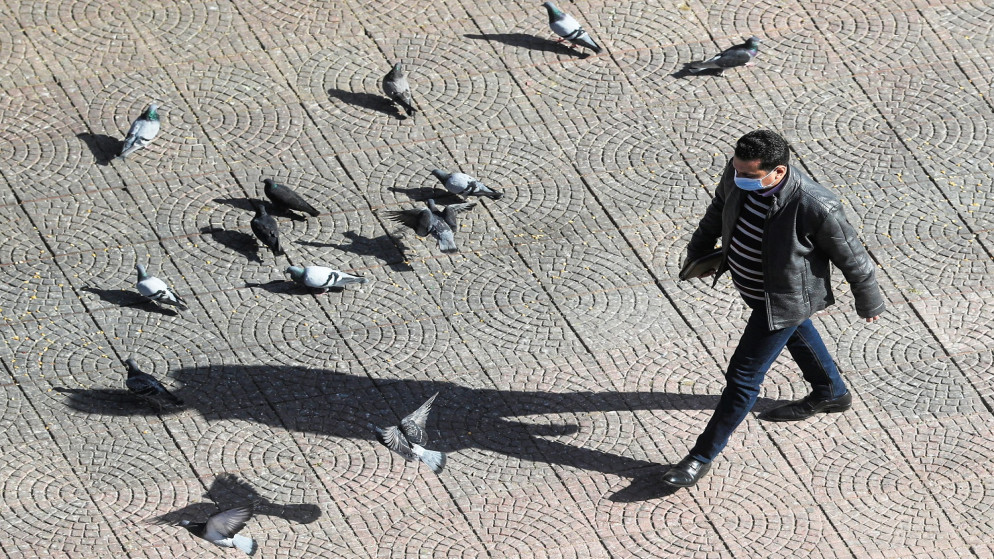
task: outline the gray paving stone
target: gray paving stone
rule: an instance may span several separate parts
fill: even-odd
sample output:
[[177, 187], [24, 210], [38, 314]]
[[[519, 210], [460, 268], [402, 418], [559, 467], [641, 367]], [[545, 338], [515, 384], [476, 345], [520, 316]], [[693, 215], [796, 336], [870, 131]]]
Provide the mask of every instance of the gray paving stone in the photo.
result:
[[[208, 511], [210, 497], [233, 505], [255, 494], [264, 501], [246, 529], [267, 556], [404, 557], [423, 554], [558, 557], [794, 557], [994, 557], [990, 545], [990, 410], [994, 402], [986, 283], [994, 247], [989, 237], [990, 6], [976, 0], [688, 2], [581, 0], [564, 5], [606, 49], [593, 56], [556, 43], [539, 3], [459, 0], [321, 3], [308, 0], [117, 6], [8, 0], [0, 10], [0, 234], [7, 240], [0, 254], [0, 440], [4, 441], [0, 557], [208, 557], [216, 549], [158, 518]], [[756, 127], [779, 130], [791, 141], [795, 162], [838, 195], [876, 263], [889, 310], [872, 326], [857, 317], [845, 278], [832, 276], [838, 303], [815, 318], [856, 397], [852, 410], [786, 425], [747, 419], [699, 487], [674, 493], [657, 482], [666, 465], [682, 457], [710, 416], [747, 313], [730, 283], [678, 282], [675, 275], [737, 136]], [[461, 221], [459, 255], [446, 255], [383, 215], [443, 194], [429, 170], [468, 171], [508, 195], [481, 203]], [[441, 393], [428, 428], [435, 447], [450, 454], [441, 477], [376, 445], [368, 423], [394, 422], [436, 391]], [[247, 198], [261, 196], [262, 177], [273, 177], [311, 198], [323, 213], [305, 220], [278, 217], [288, 254], [275, 259], [251, 236]], [[121, 359], [130, 355], [189, 403], [185, 409], [160, 414], [124, 392]], [[370, 277], [363, 289], [314, 296], [282, 280], [289, 264], [325, 264]], [[714, 75], [673, 76], [686, 62], [709, 56], [751, 34], [764, 39], [756, 66]], [[137, 113], [153, 99], [162, 105], [163, 133], [150, 147], [123, 161], [108, 161]], [[135, 299], [133, 266], [140, 261], [174, 286], [192, 306], [186, 313], [163, 311]], [[755, 413], [810, 390], [786, 352], [770, 369]], [[421, 115], [404, 119], [384, 101], [379, 83], [395, 59], [405, 61]]]

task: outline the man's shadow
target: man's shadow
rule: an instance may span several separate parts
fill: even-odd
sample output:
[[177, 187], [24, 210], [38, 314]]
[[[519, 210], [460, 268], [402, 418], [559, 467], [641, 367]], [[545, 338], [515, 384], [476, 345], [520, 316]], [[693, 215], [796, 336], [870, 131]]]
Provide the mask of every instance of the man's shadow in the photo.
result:
[[494, 34], [464, 34], [463, 36], [467, 38], [476, 40], [495, 41], [514, 47], [573, 56], [580, 58], [586, 58], [589, 54], [573, 48], [564, 43], [532, 35], [521, 33], [496, 33]]
[[95, 158], [95, 163], [104, 167], [119, 154], [123, 148], [124, 142], [117, 138], [110, 136], [101, 134], [79, 133], [76, 137], [84, 142]]
[[[220, 365], [176, 369], [170, 379], [162, 379], [187, 406], [205, 416], [249, 418], [280, 428], [377, 444], [370, 423], [382, 426], [397, 424], [400, 418], [417, 408], [431, 393], [440, 392], [429, 418], [429, 449], [452, 453], [475, 447], [521, 460], [547, 463], [630, 477], [633, 485], [612, 497], [620, 501], [666, 496], [667, 490], [655, 486], [664, 466], [555, 440], [578, 432], [579, 424], [543, 419], [547, 416], [652, 410], [712, 410], [717, 403], [718, 395], [693, 395], [658, 392], [582, 392], [564, 393], [470, 388], [453, 383], [416, 380], [380, 379], [330, 370], [276, 365]], [[144, 408], [109, 399], [105, 390], [62, 389], [69, 407], [86, 413], [101, 415], [146, 415]], [[246, 414], [241, 402], [270, 405], [277, 413]], [[759, 407], [771, 406], [773, 402], [760, 397]]]

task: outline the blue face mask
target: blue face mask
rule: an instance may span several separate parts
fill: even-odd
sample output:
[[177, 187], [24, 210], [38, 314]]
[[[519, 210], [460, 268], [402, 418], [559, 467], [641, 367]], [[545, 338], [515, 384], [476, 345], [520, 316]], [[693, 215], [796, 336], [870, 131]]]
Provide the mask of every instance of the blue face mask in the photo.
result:
[[737, 187], [746, 191], [757, 191], [766, 188], [761, 182], [774, 173], [775, 169], [763, 177], [758, 179], [739, 177], [736, 170], [734, 176], [734, 181]]

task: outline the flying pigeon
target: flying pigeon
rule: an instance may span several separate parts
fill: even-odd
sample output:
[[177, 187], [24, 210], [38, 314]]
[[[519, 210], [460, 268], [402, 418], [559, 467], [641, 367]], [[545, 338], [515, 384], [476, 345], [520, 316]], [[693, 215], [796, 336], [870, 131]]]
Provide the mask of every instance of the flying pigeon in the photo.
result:
[[265, 203], [259, 200], [252, 200], [252, 204], [256, 211], [256, 214], [251, 221], [251, 227], [256, 237], [272, 250], [274, 255], [284, 254], [280, 244], [278, 226], [275, 218], [268, 214], [266, 208]]
[[318, 216], [320, 212], [297, 193], [288, 187], [276, 183], [271, 179], [268, 178], [263, 181], [265, 183], [264, 190], [265, 195], [271, 200], [275, 208], [279, 210], [292, 210], [307, 213], [314, 217]]
[[124, 361], [128, 368], [128, 376], [125, 383], [128, 390], [159, 408], [170, 406], [182, 406], [183, 402], [169, 391], [154, 377], [140, 370], [134, 359], [130, 358]]
[[426, 440], [425, 425], [431, 406], [438, 394], [437, 392], [416, 410], [402, 419], [400, 425], [382, 429], [374, 425], [377, 440], [391, 450], [399, 454], [407, 461], [420, 460], [430, 467], [434, 473], [439, 474], [444, 467], [447, 459], [445, 454], [441, 452], [428, 450], [421, 446]]
[[387, 212], [387, 216], [392, 220], [399, 222], [415, 230], [416, 234], [420, 236], [426, 236], [430, 234], [438, 240], [439, 248], [445, 253], [458, 252], [454, 239], [454, 229], [458, 227], [457, 220], [457, 214], [475, 207], [476, 203], [466, 203], [450, 204], [440, 211], [433, 199], [428, 199], [424, 208]]
[[691, 72], [699, 72], [705, 69], [718, 69], [720, 76], [725, 69], [741, 66], [753, 66], [752, 59], [757, 55], [759, 46], [761, 40], [754, 36], [748, 39], [743, 43], [729, 48], [709, 59], [702, 61], [687, 63], [687, 69]]
[[145, 267], [140, 264], [136, 264], [136, 268], [138, 276], [136, 288], [142, 296], [161, 305], [169, 305], [174, 306], [181, 310], [187, 310], [188, 308], [184, 301], [162, 280], [147, 273]]
[[138, 150], [143, 148], [154, 139], [160, 130], [160, 121], [158, 113], [158, 105], [153, 103], [133, 122], [128, 132], [119, 157], [124, 158], [128, 155]]
[[497, 192], [486, 186], [470, 175], [458, 172], [450, 174], [436, 168], [432, 173], [444, 186], [447, 190], [455, 194], [465, 196], [485, 196], [496, 200], [503, 197], [503, 193]]
[[561, 37], [560, 41], [567, 40], [576, 45], [588, 48], [595, 53], [599, 53], [603, 50], [584, 29], [580, 25], [573, 17], [557, 8], [552, 2], [544, 2], [543, 5], [547, 10], [549, 17], [549, 24], [552, 31]]
[[394, 102], [401, 106], [405, 111], [407, 115], [413, 117], [417, 111], [413, 106], [413, 99], [408, 81], [403, 71], [401, 62], [397, 62], [386, 76], [382, 79], [382, 88], [385, 94]]
[[209, 517], [206, 522], [195, 523], [188, 520], [181, 520], [177, 525], [185, 528], [196, 536], [206, 540], [220, 547], [236, 548], [252, 556], [257, 548], [257, 543], [251, 538], [237, 534], [251, 517], [253, 513], [252, 504], [219, 512]]
[[368, 282], [366, 278], [352, 275], [326, 267], [318, 266], [289, 266], [285, 271], [295, 283], [314, 289], [317, 289], [319, 293], [323, 293], [329, 289], [342, 288], [351, 284], [362, 284]]

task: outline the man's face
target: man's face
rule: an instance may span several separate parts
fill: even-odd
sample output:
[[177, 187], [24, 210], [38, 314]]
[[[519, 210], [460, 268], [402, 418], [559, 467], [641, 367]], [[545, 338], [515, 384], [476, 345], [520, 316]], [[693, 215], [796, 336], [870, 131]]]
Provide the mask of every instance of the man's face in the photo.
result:
[[761, 160], [743, 160], [733, 156], [732, 163], [734, 169], [739, 177], [753, 179], [762, 179], [762, 184], [765, 189], [778, 184], [787, 175], [787, 167], [782, 165], [778, 166], [771, 170], [764, 170], [760, 168]]

